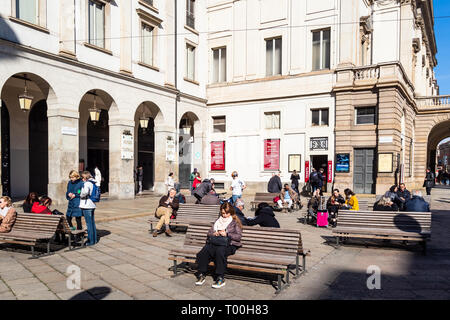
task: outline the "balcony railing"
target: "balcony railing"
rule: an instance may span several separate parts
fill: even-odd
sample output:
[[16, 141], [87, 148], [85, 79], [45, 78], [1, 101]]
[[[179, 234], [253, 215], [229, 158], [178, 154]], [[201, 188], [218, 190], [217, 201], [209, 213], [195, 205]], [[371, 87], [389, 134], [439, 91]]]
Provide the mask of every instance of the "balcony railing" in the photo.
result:
[[379, 79], [380, 74], [380, 70], [379, 66], [375, 65], [376, 66], [359, 67], [356, 69], [354, 69], [354, 79], [357, 80], [369, 80], [373, 79], [374, 80]]
[[417, 104], [420, 107], [450, 107], [450, 95], [441, 95], [439, 96], [419, 97], [416, 98]]

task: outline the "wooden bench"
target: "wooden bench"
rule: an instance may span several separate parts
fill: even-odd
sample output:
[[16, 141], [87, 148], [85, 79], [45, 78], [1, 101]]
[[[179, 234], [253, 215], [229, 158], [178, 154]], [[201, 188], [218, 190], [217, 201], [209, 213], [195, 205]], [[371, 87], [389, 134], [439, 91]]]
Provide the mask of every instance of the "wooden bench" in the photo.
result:
[[[290, 283], [289, 274], [292, 273], [295, 278], [302, 274], [306, 269], [306, 257], [310, 251], [303, 248], [300, 231], [275, 228], [244, 226], [241, 239], [242, 247], [236, 251], [234, 255], [228, 257], [227, 268], [232, 269], [244, 270], [277, 275], [277, 294]], [[173, 268], [174, 276], [178, 276], [178, 262], [185, 263], [195, 263], [196, 255], [206, 243], [207, 233], [212, 224], [204, 224], [196, 223], [189, 225], [183, 248], [177, 249], [173, 249], [169, 254], [169, 260], [173, 260], [174, 264]], [[302, 267], [299, 261], [300, 255], [303, 258]], [[212, 261], [209, 265], [213, 265]], [[295, 269], [295, 274], [292, 270]]]
[[339, 247], [339, 242], [340, 238], [355, 238], [378, 239], [385, 239], [407, 241], [419, 241], [423, 246], [423, 252], [426, 253], [426, 241], [430, 239], [431, 233], [431, 212], [402, 212], [368, 211], [356, 211], [340, 210], [337, 220], [337, 225], [333, 230], [333, 234], [336, 234], [336, 243]]
[[60, 216], [62, 219], [62, 230], [67, 236], [68, 240], [68, 244], [69, 250], [75, 250], [76, 248], [72, 244], [72, 236], [75, 240], [76, 237], [81, 237], [80, 241], [81, 245], [76, 249], [83, 248], [85, 241], [86, 232], [87, 230], [86, 229], [80, 230], [72, 230], [70, 227], [66, 218], [66, 216]]
[[[208, 223], [215, 222], [219, 218], [220, 210], [220, 205], [207, 205], [186, 203], [184, 204], [180, 204], [177, 212], [176, 219], [170, 219], [170, 225], [177, 227], [179, 226], [186, 227], [192, 223], [199, 222], [203, 222]], [[157, 224], [160, 219], [153, 216], [149, 219], [150, 225], [150, 232], [153, 232], [153, 224]]]
[[[31, 246], [32, 258], [35, 258], [46, 255], [50, 255], [50, 243], [53, 239], [63, 216], [57, 215], [49, 215], [30, 213], [17, 213], [17, 218], [10, 232], [8, 233], [0, 233], [0, 242], [7, 243], [11, 243]], [[47, 242], [47, 250], [45, 254], [35, 255], [34, 249], [36, 245], [41, 242]]]
[[269, 204], [269, 205], [273, 207], [277, 205], [273, 202], [273, 200], [274, 198], [280, 195], [278, 194], [280, 193], [266, 193], [268, 192], [262, 193], [257, 193], [259, 192], [255, 193], [255, 196], [253, 201], [251, 201], [251, 209], [252, 211], [256, 210], [257, 207], [259, 203], [265, 202]]

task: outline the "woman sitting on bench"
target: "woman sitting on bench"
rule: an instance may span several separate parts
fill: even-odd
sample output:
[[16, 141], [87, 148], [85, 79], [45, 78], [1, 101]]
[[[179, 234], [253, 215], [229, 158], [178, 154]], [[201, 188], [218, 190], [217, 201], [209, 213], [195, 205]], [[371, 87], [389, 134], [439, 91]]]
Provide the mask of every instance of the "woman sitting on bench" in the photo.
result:
[[13, 225], [16, 219], [17, 214], [15, 210], [12, 206], [12, 201], [10, 197], [4, 196], [0, 198], [0, 233], [6, 233], [10, 232]]
[[215, 288], [220, 288], [225, 285], [224, 275], [227, 264], [227, 257], [234, 254], [239, 247], [241, 247], [242, 225], [240, 220], [237, 216], [233, 207], [229, 202], [224, 202], [220, 208], [221, 216], [208, 231], [207, 242], [200, 252], [198, 252], [196, 261], [198, 265], [197, 281], [195, 285], [203, 285], [206, 279], [207, 268], [210, 261], [214, 261], [215, 267], [216, 280], [212, 287]]

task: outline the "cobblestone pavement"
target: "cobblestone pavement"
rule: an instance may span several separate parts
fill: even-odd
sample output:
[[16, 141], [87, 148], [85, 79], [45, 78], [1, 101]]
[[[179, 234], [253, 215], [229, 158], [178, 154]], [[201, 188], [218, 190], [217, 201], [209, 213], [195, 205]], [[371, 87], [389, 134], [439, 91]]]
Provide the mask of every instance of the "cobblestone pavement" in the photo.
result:
[[[243, 278], [232, 275], [228, 278], [226, 286], [218, 290], [211, 288], [212, 278], [208, 277], [204, 286], [198, 288], [194, 284], [195, 278], [190, 272], [171, 279], [172, 272], [168, 270], [172, 263], [168, 258], [168, 253], [172, 247], [181, 247], [184, 240], [184, 232], [174, 233], [172, 238], [163, 235], [153, 238], [148, 231], [148, 215], [112, 221], [114, 214], [121, 216], [130, 212], [141, 214], [153, 212], [157, 197], [142, 198], [131, 201], [106, 201], [102, 203], [104, 215], [98, 209], [97, 219], [107, 217], [104, 222], [97, 223], [98, 232], [101, 237], [100, 242], [92, 247], [68, 252], [65, 248], [57, 248], [55, 255], [29, 260], [30, 255], [28, 247], [16, 247], [6, 244], [0, 245], [0, 300], [9, 299], [204, 299], [307, 299], [328, 298], [337, 299], [380, 298], [384, 299], [433, 298], [450, 299], [450, 244], [447, 230], [450, 226], [450, 190], [433, 189], [433, 213], [432, 238], [427, 256], [422, 256], [418, 248], [411, 244], [409, 250], [399, 246], [386, 248], [374, 245], [367, 248], [363, 245], [343, 246], [337, 250], [325, 240], [332, 235], [331, 230], [300, 224], [297, 218], [303, 215], [302, 211], [285, 214], [276, 213], [282, 228], [301, 230], [304, 246], [311, 250], [312, 255], [307, 259], [307, 273], [297, 279], [279, 295], [275, 295], [275, 290], [266, 279]], [[378, 265], [381, 270], [381, 290], [368, 290], [366, 285], [367, 275], [366, 270], [369, 265]], [[81, 268], [81, 290], [69, 290], [67, 286], [68, 269], [72, 264]], [[254, 215], [247, 208], [246, 215]]]

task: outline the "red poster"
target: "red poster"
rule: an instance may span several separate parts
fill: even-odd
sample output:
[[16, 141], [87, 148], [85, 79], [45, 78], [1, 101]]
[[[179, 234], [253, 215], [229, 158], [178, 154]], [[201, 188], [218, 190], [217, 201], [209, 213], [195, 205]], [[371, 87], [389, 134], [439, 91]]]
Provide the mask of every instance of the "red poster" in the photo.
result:
[[211, 171], [224, 171], [225, 169], [225, 144], [224, 140], [219, 142], [211, 142]]
[[266, 139], [268, 140], [264, 140], [264, 170], [279, 170], [280, 145], [280, 139]]
[[327, 182], [330, 183], [332, 182], [332, 162], [330, 159], [328, 162], [327, 180]]
[[309, 166], [309, 161], [305, 161], [305, 182], [308, 182], [309, 180], [309, 173], [310, 175]]

